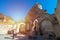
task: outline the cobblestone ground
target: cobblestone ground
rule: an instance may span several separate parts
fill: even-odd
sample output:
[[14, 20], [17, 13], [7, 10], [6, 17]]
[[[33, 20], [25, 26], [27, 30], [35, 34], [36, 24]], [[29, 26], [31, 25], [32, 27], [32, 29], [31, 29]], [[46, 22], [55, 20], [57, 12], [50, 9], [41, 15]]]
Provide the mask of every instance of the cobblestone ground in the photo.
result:
[[19, 35], [14, 38], [14, 39], [10, 36], [12, 35], [4, 35], [0, 34], [0, 40], [42, 40], [44, 39], [41, 37], [36, 38], [38, 39], [33, 38], [35, 39], [31, 38], [33, 39], [29, 39], [27, 36], [23, 35]]
[[27, 36], [23, 35], [21, 35], [17, 36], [13, 39], [12, 35], [6, 35], [0, 34], [0, 40], [29, 40]]
[[0, 40], [49, 40], [47, 39], [46, 39], [42, 36], [37, 36], [37, 38], [28, 38], [28, 37], [24, 35], [19, 35], [14, 38], [14, 39], [10, 36], [12, 35], [0, 35]]
[[15, 39], [11, 39], [13, 38], [9, 35], [6, 35], [0, 34], [0, 40], [17, 40]]

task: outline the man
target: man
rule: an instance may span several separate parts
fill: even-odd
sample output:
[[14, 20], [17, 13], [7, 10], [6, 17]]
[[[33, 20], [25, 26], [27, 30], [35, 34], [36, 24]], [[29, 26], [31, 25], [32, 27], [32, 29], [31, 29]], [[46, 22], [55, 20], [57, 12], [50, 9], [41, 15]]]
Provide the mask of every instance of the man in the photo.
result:
[[16, 29], [14, 29], [13, 32], [13, 40], [14, 38], [15, 37], [17, 33], [16, 34]]

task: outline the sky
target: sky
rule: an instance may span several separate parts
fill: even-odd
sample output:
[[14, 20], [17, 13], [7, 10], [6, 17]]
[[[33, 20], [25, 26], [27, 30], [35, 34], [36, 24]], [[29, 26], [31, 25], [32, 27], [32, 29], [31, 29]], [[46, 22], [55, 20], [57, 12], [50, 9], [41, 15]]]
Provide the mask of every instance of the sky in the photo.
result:
[[0, 0], [0, 13], [4, 14], [4, 15], [12, 17], [15, 21], [22, 20], [24, 20], [26, 16], [30, 10], [33, 6], [33, 5], [37, 3], [37, 2], [42, 5], [43, 9], [43, 10], [47, 10], [50, 15], [54, 14], [57, 3], [57, 0]]

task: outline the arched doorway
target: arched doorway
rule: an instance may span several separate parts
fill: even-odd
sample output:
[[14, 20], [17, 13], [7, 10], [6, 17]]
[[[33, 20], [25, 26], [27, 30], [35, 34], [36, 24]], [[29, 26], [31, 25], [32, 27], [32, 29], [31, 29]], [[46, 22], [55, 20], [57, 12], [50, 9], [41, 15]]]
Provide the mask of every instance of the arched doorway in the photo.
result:
[[20, 33], [25, 33], [25, 23], [20, 23], [19, 32]]

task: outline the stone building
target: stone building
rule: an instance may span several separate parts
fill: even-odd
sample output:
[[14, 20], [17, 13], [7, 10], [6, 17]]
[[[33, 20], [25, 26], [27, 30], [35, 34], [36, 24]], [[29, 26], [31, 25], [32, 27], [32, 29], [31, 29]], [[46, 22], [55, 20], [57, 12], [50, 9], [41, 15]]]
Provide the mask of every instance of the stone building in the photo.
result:
[[[28, 13], [26, 17], [26, 24], [28, 24], [27, 27], [27, 29], [31, 29], [31, 28], [33, 25], [33, 21], [38, 17], [42, 15], [43, 11], [42, 10], [42, 6], [39, 4], [35, 4]], [[28, 26], [29, 24], [29, 28]], [[40, 7], [41, 7], [41, 8], [40, 9]]]
[[59, 22], [60, 25], [60, 0], [58, 0], [57, 5], [56, 12], [55, 13]]
[[[46, 13], [48, 12], [46, 10], [42, 10], [42, 6], [39, 4], [35, 4], [28, 13], [26, 17], [26, 28], [28, 32], [32, 31], [30, 32], [34, 33], [33, 30], [34, 32], [36, 26], [36, 30], [38, 34], [41, 33], [45, 34], [45, 36], [50, 33], [53, 32], [55, 32], [54, 29], [53, 25], [54, 27], [54, 22], [55, 20], [53, 16]], [[30, 34], [31, 34], [32, 33], [30, 33]]]
[[60, 37], [60, 0], [57, 0], [57, 8], [55, 10], [55, 14], [58, 21], [58, 24], [55, 25], [55, 30], [57, 38], [58, 37]]
[[[52, 32], [56, 34], [56, 37], [60, 37], [60, 0], [58, 0], [57, 4], [57, 8], [55, 10], [55, 14], [51, 15], [47, 14], [47, 11], [46, 10], [42, 10], [42, 6], [39, 4], [35, 4], [28, 13], [26, 17], [26, 30], [29, 32], [33, 30], [34, 30], [35, 26], [37, 31], [38, 29], [38, 32], [40, 32], [42, 31], [43, 34], [45, 34], [46, 37], [48, 33], [49, 34]], [[40, 29], [39, 30], [39, 28], [40, 28]], [[33, 31], [33, 33], [34, 33], [34, 32]], [[41, 30], [41, 31], [40, 31], [40, 30]]]

